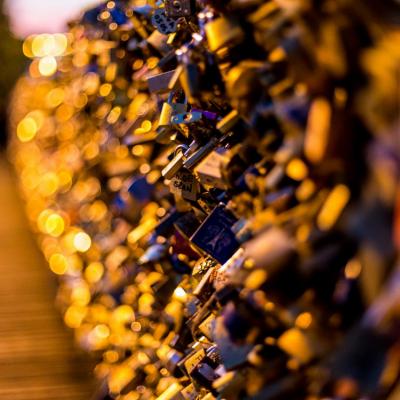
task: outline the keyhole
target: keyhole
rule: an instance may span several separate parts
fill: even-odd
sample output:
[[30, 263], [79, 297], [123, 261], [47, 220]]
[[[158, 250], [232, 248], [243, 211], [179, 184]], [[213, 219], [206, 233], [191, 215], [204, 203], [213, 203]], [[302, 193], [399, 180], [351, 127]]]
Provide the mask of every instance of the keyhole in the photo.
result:
[[178, 11], [182, 10], [181, 9], [181, 5], [179, 1], [174, 1], [173, 3], [173, 7]]

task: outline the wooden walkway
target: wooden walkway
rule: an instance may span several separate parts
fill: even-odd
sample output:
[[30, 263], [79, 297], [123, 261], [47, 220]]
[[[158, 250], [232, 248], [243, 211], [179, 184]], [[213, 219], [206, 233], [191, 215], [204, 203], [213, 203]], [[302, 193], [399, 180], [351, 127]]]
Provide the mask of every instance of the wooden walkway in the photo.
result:
[[29, 231], [10, 171], [2, 153], [0, 153], [0, 399], [8, 400], [89, 400], [93, 391], [93, 383], [87, 354], [83, 355], [74, 347], [71, 333], [64, 327], [58, 311], [54, 308], [54, 301], [56, 282], [46, 266]]

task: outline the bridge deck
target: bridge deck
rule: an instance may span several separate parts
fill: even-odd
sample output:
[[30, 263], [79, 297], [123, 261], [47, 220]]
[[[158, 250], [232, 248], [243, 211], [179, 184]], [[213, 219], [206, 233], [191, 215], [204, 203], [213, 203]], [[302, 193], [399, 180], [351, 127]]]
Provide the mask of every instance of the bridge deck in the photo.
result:
[[64, 328], [59, 313], [54, 307], [55, 281], [46, 267], [30, 233], [16, 191], [12, 175], [3, 155], [0, 152], [0, 398], [7, 400], [89, 400], [93, 391], [93, 382], [91, 376], [91, 368], [86, 356], [82, 355], [74, 346], [71, 334]]

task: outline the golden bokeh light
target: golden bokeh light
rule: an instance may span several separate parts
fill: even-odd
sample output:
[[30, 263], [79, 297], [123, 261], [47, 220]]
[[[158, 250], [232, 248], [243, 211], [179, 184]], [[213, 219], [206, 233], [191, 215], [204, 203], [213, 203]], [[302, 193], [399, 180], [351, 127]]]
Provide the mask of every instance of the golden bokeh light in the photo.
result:
[[17, 135], [20, 141], [23, 142], [27, 142], [33, 139], [36, 135], [38, 131], [38, 127], [37, 123], [34, 118], [30, 117], [27, 117], [20, 121], [17, 127]]
[[318, 216], [317, 221], [318, 227], [322, 230], [327, 230], [331, 228], [335, 223], [339, 217], [350, 198], [350, 191], [348, 187], [344, 185], [340, 184], [334, 188], [328, 196]]
[[301, 181], [305, 179], [307, 177], [308, 171], [307, 167], [303, 161], [297, 158], [291, 160], [287, 166], [286, 168], [286, 172], [289, 177], [297, 181]]
[[104, 267], [102, 263], [98, 262], [93, 262], [89, 264], [85, 270], [84, 274], [87, 281], [91, 283], [95, 283], [99, 281], [102, 277], [104, 272]]
[[57, 62], [54, 56], [45, 56], [39, 60], [39, 64], [38, 67], [40, 74], [46, 77], [53, 75], [57, 70]]
[[25, 40], [23, 44], [23, 52], [25, 56], [30, 58], [37, 57], [42, 57], [51, 56], [56, 57], [64, 55], [66, 53], [68, 46], [68, 39], [67, 35], [62, 33], [51, 34], [43, 33], [45, 34], [32, 35], [28, 36]]
[[48, 92], [48, 93], [45, 100], [46, 100], [46, 104], [48, 108], [54, 108], [62, 104], [63, 100], [64, 100], [65, 94], [64, 90], [60, 87], [57, 87]]
[[47, 217], [45, 223], [44, 222], [45, 230], [49, 235], [50, 235], [54, 237], [58, 237], [64, 232], [65, 224], [64, 220], [60, 215], [56, 213], [52, 213]]
[[73, 244], [75, 248], [78, 252], [86, 252], [90, 249], [91, 245], [91, 239], [89, 235], [87, 233], [83, 232], [79, 232], [74, 235], [73, 242]]
[[51, 256], [49, 260], [49, 264], [50, 268], [54, 273], [58, 275], [62, 275], [66, 273], [68, 268], [68, 263], [64, 255], [60, 254], [61, 253], [56, 253]]
[[74, 304], [69, 307], [68, 308], [64, 316], [64, 321], [67, 326], [71, 328], [78, 328], [82, 323], [87, 313], [87, 308], [85, 307]]
[[360, 261], [357, 259], [352, 259], [346, 264], [345, 269], [345, 277], [348, 279], [356, 279], [360, 274], [362, 270], [362, 266]]
[[81, 284], [73, 288], [71, 295], [71, 301], [75, 304], [76, 304], [80, 306], [85, 306], [90, 302], [91, 296], [90, 291], [87, 285], [82, 282]]
[[309, 312], [305, 312], [298, 315], [295, 321], [295, 323], [298, 328], [305, 329], [309, 328], [312, 322], [312, 316]]

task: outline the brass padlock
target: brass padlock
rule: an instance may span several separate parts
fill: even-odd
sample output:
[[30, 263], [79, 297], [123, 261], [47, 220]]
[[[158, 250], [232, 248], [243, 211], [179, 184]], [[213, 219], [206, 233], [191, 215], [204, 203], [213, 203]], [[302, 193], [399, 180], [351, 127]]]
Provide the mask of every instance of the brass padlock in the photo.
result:
[[244, 33], [242, 29], [238, 23], [233, 19], [224, 17], [220, 17], [216, 19], [209, 22], [205, 25], [205, 31], [210, 50], [215, 51], [220, 49], [226, 46], [233, 46], [239, 44], [244, 38]]

